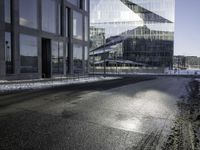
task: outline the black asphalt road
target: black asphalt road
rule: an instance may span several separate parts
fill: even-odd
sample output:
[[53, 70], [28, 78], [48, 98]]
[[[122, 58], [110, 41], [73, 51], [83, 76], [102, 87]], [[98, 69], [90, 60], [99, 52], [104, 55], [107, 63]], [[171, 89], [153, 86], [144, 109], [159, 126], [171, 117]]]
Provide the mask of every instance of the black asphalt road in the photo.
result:
[[[148, 78], [140, 77], [134, 78], [126, 78], [108, 81], [90, 83], [77, 85], [63, 86], [51, 89], [29, 91], [7, 95], [0, 95], [0, 150], [130, 150], [139, 149], [146, 144], [152, 145], [152, 141], [158, 142], [158, 136], [168, 120], [173, 115], [176, 102], [184, 90], [182, 89], [188, 81], [187, 79], [168, 79], [168, 82], [164, 79], [158, 79], [152, 80]], [[154, 139], [149, 141], [147, 139]]]

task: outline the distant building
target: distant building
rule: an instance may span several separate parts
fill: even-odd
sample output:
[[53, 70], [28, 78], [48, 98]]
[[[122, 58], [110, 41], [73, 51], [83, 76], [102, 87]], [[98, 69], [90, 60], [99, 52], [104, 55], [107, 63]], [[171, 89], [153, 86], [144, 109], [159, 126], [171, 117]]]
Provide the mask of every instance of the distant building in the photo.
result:
[[186, 56], [186, 68], [191, 69], [200, 69], [200, 57], [194, 56]]
[[176, 69], [200, 69], [200, 57], [194, 56], [174, 56], [173, 59], [173, 68]]
[[89, 40], [89, 0], [0, 0], [0, 79], [25, 79], [42, 78], [61, 77], [76, 74], [82, 74], [87, 72], [87, 71]]
[[173, 69], [183, 69], [181, 70], [187, 69], [186, 64], [186, 57], [182, 55], [178, 55], [180, 56], [174, 56], [173, 59]]

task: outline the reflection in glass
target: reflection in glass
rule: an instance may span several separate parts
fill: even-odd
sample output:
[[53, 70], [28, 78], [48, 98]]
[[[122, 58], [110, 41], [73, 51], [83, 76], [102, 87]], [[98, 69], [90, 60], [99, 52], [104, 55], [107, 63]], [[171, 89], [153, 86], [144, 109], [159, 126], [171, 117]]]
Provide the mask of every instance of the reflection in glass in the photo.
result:
[[64, 68], [63, 63], [63, 42], [52, 41], [52, 73], [55, 74], [63, 74], [63, 66]]
[[6, 73], [9, 74], [13, 73], [13, 67], [12, 54], [11, 39], [11, 33], [9, 32], [5, 32], [5, 53], [6, 67]]
[[19, 5], [20, 17], [20, 25], [33, 28], [37, 28], [38, 27], [37, 22], [38, 24], [37, 19], [37, 11], [38, 13], [37, 7], [38, 9], [37, 4], [38, 6], [37, 0], [21, 0], [19, 1], [20, 7]]
[[52, 33], [56, 33], [56, 0], [42, 0], [42, 30], [48, 32]]
[[37, 73], [38, 71], [38, 48], [37, 39], [36, 37], [22, 34], [20, 36], [20, 51], [21, 67], [21, 73]]
[[75, 73], [79, 74], [83, 72], [83, 47], [80, 45], [74, 44], [73, 47], [73, 59], [74, 69], [74, 73]]
[[83, 27], [82, 29], [83, 25], [83, 21], [82, 14], [76, 11], [73, 11], [73, 38], [81, 40], [83, 39]]
[[174, 44], [174, 0], [119, 0], [115, 1], [111, 0], [102, 1], [96, 0], [91, 0], [90, 11], [91, 9], [90, 18], [90, 33], [91, 45], [90, 49], [91, 63], [94, 72], [104, 72], [106, 67], [106, 72], [113, 72], [117, 73], [121, 72], [126, 73], [127, 71], [132, 72], [163, 73], [165, 68], [172, 68], [172, 63]]
[[4, 0], [4, 6], [5, 20], [6, 23], [11, 23], [11, 1], [9, 0]]

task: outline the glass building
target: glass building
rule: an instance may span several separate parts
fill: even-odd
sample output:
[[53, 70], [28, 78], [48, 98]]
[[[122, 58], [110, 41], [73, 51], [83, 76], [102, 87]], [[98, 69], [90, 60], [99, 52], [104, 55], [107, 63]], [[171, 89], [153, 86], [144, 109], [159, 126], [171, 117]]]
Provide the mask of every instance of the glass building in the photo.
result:
[[130, 72], [144, 72], [148, 73], [157, 72], [163, 72], [165, 68], [172, 68], [173, 64], [174, 42], [174, 31], [175, 11], [174, 13], [175, 0], [91, 0], [90, 9], [90, 36], [91, 40], [90, 45], [90, 72], [97, 72], [111, 73]]
[[88, 69], [88, 59], [89, 37], [89, 0], [1, 0], [0, 3], [0, 79], [23, 79], [61, 77], [76, 74], [86, 74]]

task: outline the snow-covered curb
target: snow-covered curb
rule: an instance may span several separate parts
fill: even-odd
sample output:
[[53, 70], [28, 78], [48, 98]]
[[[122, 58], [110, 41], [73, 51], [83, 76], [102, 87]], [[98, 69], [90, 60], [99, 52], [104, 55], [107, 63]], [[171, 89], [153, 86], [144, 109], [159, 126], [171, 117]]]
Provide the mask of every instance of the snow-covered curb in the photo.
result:
[[100, 81], [110, 80], [119, 79], [119, 77], [105, 77], [107, 78], [101, 77], [89, 77], [85, 78], [81, 78], [71, 79], [51, 80], [45, 81], [32, 80], [29, 82], [24, 82], [20, 83], [20, 80], [18, 83], [14, 82], [15, 83], [9, 82], [1, 82], [0, 87], [0, 93], [4, 93], [8, 92], [24, 90], [41, 89], [55, 87], [65, 85], [79, 84], [95, 82]]

